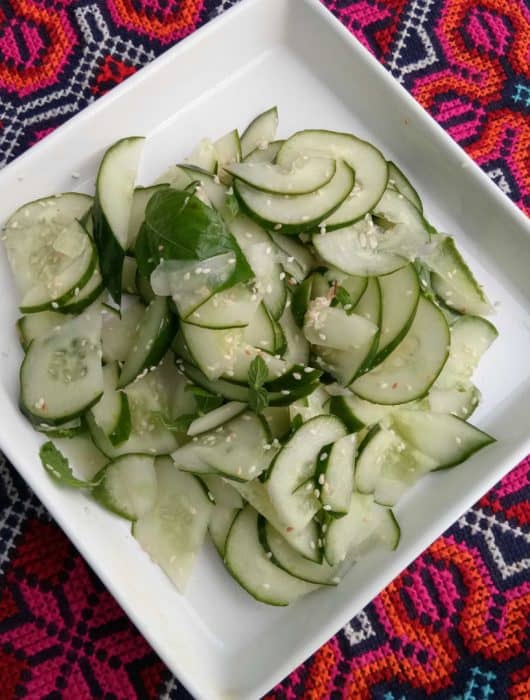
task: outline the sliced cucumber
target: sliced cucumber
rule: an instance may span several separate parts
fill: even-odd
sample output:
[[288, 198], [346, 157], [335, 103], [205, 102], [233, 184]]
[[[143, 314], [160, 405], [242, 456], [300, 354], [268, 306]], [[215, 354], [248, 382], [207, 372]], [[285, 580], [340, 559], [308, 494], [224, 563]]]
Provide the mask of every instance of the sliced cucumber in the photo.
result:
[[342, 304], [346, 311], [351, 312], [366, 290], [368, 282], [367, 277], [348, 275], [337, 269], [333, 268], [329, 268], [324, 275], [327, 280], [332, 283], [336, 291], [340, 286], [347, 292], [349, 298], [346, 306]]
[[396, 431], [408, 442], [416, 448], [436, 461], [438, 469], [450, 467], [462, 462], [475, 452], [495, 441], [494, 438], [454, 415], [416, 411], [400, 410], [393, 414], [393, 421]]
[[224, 253], [203, 261], [189, 260], [165, 260], [160, 263], [151, 275], [150, 282], [155, 294], [161, 296], [171, 296], [178, 310], [180, 317], [185, 319], [199, 306], [208, 300], [217, 289], [227, 282], [232, 274], [235, 257], [230, 253]]
[[210, 139], [202, 139], [189, 156], [184, 161], [191, 166], [195, 166], [213, 174], [217, 168], [217, 154], [215, 146]]
[[230, 529], [240, 509], [217, 505], [216, 504], [211, 513], [208, 529], [213, 542], [220, 556], [224, 559], [226, 542]]
[[451, 413], [465, 420], [470, 417], [480, 402], [481, 393], [477, 387], [470, 381], [455, 381], [450, 388], [438, 388], [438, 380], [430, 390], [426, 400], [429, 411], [440, 413]]
[[273, 232], [269, 232], [271, 238], [277, 247], [280, 262], [287, 273], [293, 277], [298, 282], [302, 282], [307, 276], [311, 270], [315, 268], [317, 264], [315, 259], [311, 252], [296, 238]]
[[245, 403], [233, 401], [223, 405], [218, 408], [211, 411], [205, 415], [195, 419], [190, 425], [188, 429], [187, 434], [191, 437], [217, 428], [238, 415], [244, 411], [246, 407]]
[[330, 411], [341, 419], [351, 432], [359, 431], [365, 426], [370, 426], [385, 420], [395, 410], [393, 406], [381, 405], [366, 401], [352, 393], [348, 395], [333, 396], [330, 403]]
[[388, 184], [394, 187], [403, 195], [421, 212], [423, 212], [423, 204], [417, 192], [408, 179], [393, 161], [388, 161]]
[[397, 347], [408, 331], [414, 319], [420, 295], [420, 286], [418, 277], [413, 265], [410, 264], [393, 273], [379, 277], [382, 300], [382, 310], [381, 329], [377, 354], [373, 361], [374, 365], [379, 363]]
[[346, 434], [346, 430], [342, 422], [335, 416], [318, 416], [304, 423], [294, 434], [277, 455], [267, 475], [267, 489], [273, 505], [281, 519], [294, 529], [303, 529], [321, 507], [317, 495], [304, 489], [297, 491], [298, 487], [309, 479], [315, 473], [317, 457], [323, 447], [338, 440]]
[[136, 174], [145, 139], [136, 137], [122, 139], [115, 143], [106, 151], [99, 168], [96, 183], [96, 195], [93, 207], [94, 237], [98, 250], [102, 275], [106, 286], [114, 299], [118, 304], [121, 298], [121, 279], [124, 254], [128, 247], [129, 224]]
[[44, 434], [49, 438], [65, 438], [67, 439], [79, 436], [81, 434], [86, 430], [84, 423], [81, 417], [79, 417], [71, 420], [58, 426], [50, 426], [43, 423], [34, 425], [35, 429]]
[[287, 290], [282, 267], [277, 260], [277, 249], [266, 232], [251, 219], [240, 214], [230, 221], [229, 227], [256, 276], [256, 286], [266, 306], [273, 318], [278, 319], [283, 312], [287, 298]]
[[105, 434], [114, 446], [121, 444], [128, 439], [131, 431], [131, 417], [128, 398], [124, 392], [117, 390], [119, 375], [119, 367], [116, 363], [106, 365], [103, 369], [103, 394], [100, 399], [90, 410], [95, 423]]
[[119, 387], [123, 387], [131, 382], [144, 371], [151, 369], [159, 363], [170, 346], [176, 331], [176, 320], [169, 308], [168, 300], [164, 298], [157, 298], [151, 302], [145, 311], [134, 338], [131, 338], [132, 346], [120, 374]]
[[214, 475], [205, 475], [200, 477], [205, 484], [215, 500], [216, 505], [223, 507], [234, 509], [241, 509], [244, 505], [242, 497], [236, 489], [224, 478]]
[[[180, 166], [184, 173], [189, 177], [191, 181], [197, 181], [199, 184], [199, 188], [196, 192], [197, 196], [205, 195], [206, 203], [212, 206], [218, 211], [222, 211], [225, 205], [227, 194], [227, 189], [220, 181], [218, 177], [207, 171], [197, 167], [184, 164]], [[204, 199], [204, 197], [199, 198]]]
[[191, 184], [192, 180], [178, 165], [174, 165], [169, 168], [156, 180], [155, 185], [168, 185], [174, 189], [180, 190], [184, 190]]
[[465, 382], [471, 378], [482, 356], [494, 341], [498, 334], [496, 329], [488, 320], [474, 316], [462, 316], [450, 327], [451, 343], [448, 360], [436, 382], [436, 388], [449, 389], [457, 382]]
[[311, 344], [342, 351], [351, 351], [362, 345], [371, 345], [374, 337], [378, 331], [377, 325], [362, 316], [355, 314], [349, 314], [340, 307], [330, 307], [330, 300], [324, 297], [318, 297], [310, 302], [305, 318], [304, 329], [304, 335]]
[[195, 559], [204, 539], [213, 507], [197, 480], [191, 475], [179, 472], [168, 458], [156, 460], [155, 466], [157, 485], [157, 495], [154, 508], [136, 521], [133, 526], [133, 535], [155, 563], [161, 567], [180, 592], [184, 592], [186, 585], [191, 574]]
[[302, 596], [316, 589], [317, 585], [308, 583], [292, 576], [274, 564], [263, 549], [258, 534], [258, 514], [252, 507], [246, 506], [236, 517], [232, 525], [226, 542], [225, 555], [225, 562], [228, 570], [237, 582], [258, 601], [277, 606], [287, 605]]
[[387, 520], [389, 516], [387, 509], [375, 503], [372, 496], [359, 493], [353, 493], [348, 514], [341, 518], [330, 518], [327, 523], [324, 542], [324, 554], [329, 565], [336, 566], [356, 555], [361, 547], [366, 545], [367, 541], [375, 535], [379, 535], [383, 539], [393, 548], [397, 545], [396, 538], [389, 542], [388, 534], [389, 524]]
[[88, 411], [86, 415], [87, 426], [96, 446], [111, 459], [127, 454], [168, 455], [178, 447], [178, 441], [176, 435], [166, 427], [163, 417], [170, 415], [171, 407], [171, 388], [175, 385], [174, 370], [170, 362], [165, 361], [154, 370], [139, 378], [134, 382], [125, 387], [124, 392], [128, 398], [131, 417], [131, 432], [129, 438], [119, 445], [113, 445], [106, 435], [97, 425]]
[[217, 173], [221, 181], [225, 184], [231, 184], [232, 179], [230, 175], [226, 170], [225, 167], [241, 161], [242, 157], [240, 136], [236, 128], [223, 136], [214, 143], [217, 157]]
[[315, 478], [322, 505], [325, 510], [336, 517], [340, 517], [347, 514], [349, 508], [354, 487], [354, 469], [356, 446], [356, 438], [354, 434], [343, 437], [327, 448], [323, 449], [318, 458]]
[[379, 335], [378, 328], [380, 324], [381, 308], [381, 296], [379, 284], [376, 278], [369, 278], [365, 291], [357, 305], [354, 307], [355, 315], [351, 317], [363, 320], [367, 324], [364, 329], [373, 328], [375, 332], [358, 337], [350, 348], [346, 350], [339, 350], [319, 345], [314, 348], [318, 356], [320, 366], [334, 377], [338, 382], [344, 386], [350, 385], [356, 377], [371, 366], [372, 359], [377, 348]]
[[[23, 296], [42, 280], [46, 285], [61, 271], [67, 268], [78, 255], [86, 244], [82, 231], [77, 224], [89, 211], [94, 199], [87, 195], [75, 193], [66, 193], [59, 195], [40, 199], [24, 205], [15, 211], [6, 223], [4, 229], [7, 254], [19, 293]], [[66, 234], [71, 227], [72, 237]], [[61, 240], [57, 241], [59, 232]], [[59, 241], [58, 247], [53, 245]]]
[[60, 313], [73, 314], [79, 314], [99, 299], [104, 289], [103, 280], [99, 268], [95, 267], [87, 283], [78, 291], [77, 286], [74, 290], [74, 293], [70, 300], [62, 304], [59, 308]]
[[270, 555], [271, 561], [292, 576], [307, 582], [322, 585], [335, 585], [340, 581], [336, 576], [336, 571], [326, 563], [317, 563], [301, 556], [264, 518], [260, 517], [258, 526], [266, 553]]
[[242, 283], [214, 294], [187, 317], [186, 322], [200, 327], [214, 329], [223, 329], [248, 326], [256, 312], [260, 302], [260, 298], [254, 289], [248, 285]]
[[217, 330], [207, 329], [181, 322], [181, 331], [190, 353], [201, 371], [208, 379], [213, 380], [217, 379], [228, 372], [233, 372], [242, 334], [241, 329], [231, 329]]
[[145, 311], [144, 305], [137, 299], [131, 298], [126, 306], [121, 310], [121, 314], [116, 310], [108, 306], [103, 308], [102, 344], [103, 354], [103, 360], [108, 363], [117, 362], [125, 362], [131, 350], [131, 346]]
[[285, 406], [286, 407], [267, 407], [261, 414], [267, 425], [272, 438], [283, 438], [290, 432], [290, 420], [289, 407]]
[[397, 404], [410, 402], [425, 395], [438, 376], [447, 359], [450, 341], [449, 330], [446, 320], [439, 308], [421, 295], [413, 323], [404, 338], [383, 362], [355, 380], [352, 386], [355, 393], [366, 400], [381, 404]]
[[32, 342], [23, 361], [20, 372], [20, 407], [32, 422], [60, 425], [77, 417], [84, 411], [97, 402], [103, 392], [103, 377], [100, 358], [101, 352], [100, 342], [101, 318], [99, 310], [91, 308], [83, 314], [63, 324], [59, 329], [37, 339]]
[[240, 141], [242, 157], [245, 158], [256, 149], [265, 149], [275, 138], [278, 125], [278, 111], [276, 105], [268, 110], [258, 115], [247, 127], [243, 133]]
[[281, 355], [285, 352], [286, 346], [286, 340], [281, 326], [272, 316], [268, 311], [264, 303], [261, 303], [258, 307], [254, 316], [245, 330], [244, 335], [245, 342], [254, 347], [259, 348], [273, 355], [277, 354]]
[[88, 432], [84, 432], [71, 437], [58, 438], [54, 438], [54, 444], [69, 461], [75, 476], [86, 481], [92, 481], [96, 475], [108, 462], [108, 458], [96, 448]]
[[126, 455], [110, 463], [100, 472], [98, 485], [92, 490], [92, 494], [96, 500], [109, 510], [129, 520], [136, 520], [147, 514], [155, 505], [157, 494], [157, 484], [154, 458], [141, 455]]
[[356, 463], [355, 474], [355, 482], [357, 490], [362, 493], [372, 493], [376, 502], [382, 505], [393, 506], [403, 494], [410, 487], [426, 473], [436, 468], [437, 464], [433, 459], [413, 448], [392, 430], [380, 429], [371, 432], [363, 443]]
[[461, 313], [467, 314], [486, 315], [491, 314], [493, 310], [491, 305], [457, 248], [454, 239], [450, 237], [444, 237], [430, 254], [424, 258], [424, 262], [432, 272], [431, 277], [431, 284], [436, 294], [449, 307]]
[[57, 329], [72, 318], [59, 312], [44, 311], [43, 312], [31, 314], [18, 319], [16, 325], [21, 345], [24, 350], [27, 350], [32, 341], [44, 336]]
[[262, 191], [276, 194], [297, 195], [311, 193], [327, 184], [335, 174], [336, 165], [334, 160], [327, 158], [300, 158], [288, 169], [269, 163], [261, 163], [247, 162], [233, 165], [228, 167], [228, 172], [237, 179], [254, 188]]
[[328, 156], [345, 161], [355, 171], [356, 187], [351, 192], [351, 196], [346, 199], [338, 209], [322, 222], [329, 230], [342, 227], [362, 217], [376, 205], [386, 188], [388, 177], [387, 163], [379, 151], [369, 143], [349, 134], [320, 130], [304, 130], [296, 133], [285, 142], [277, 155], [276, 162], [286, 168], [301, 156]]
[[139, 292], [136, 287], [136, 279], [138, 268], [135, 258], [127, 255], [124, 259], [122, 274], [122, 292], [131, 295], [135, 295]]
[[330, 413], [325, 405], [329, 398], [328, 393], [319, 385], [311, 394], [290, 404], [289, 408], [291, 423], [298, 416], [305, 422], [317, 416]]
[[146, 187], [136, 187], [133, 192], [130, 213], [128, 221], [127, 244], [126, 250], [130, 251], [134, 251], [137, 237], [141, 226], [145, 218], [145, 212], [148, 202], [154, 194], [162, 189], [166, 188], [169, 184], [163, 183]]
[[343, 161], [338, 160], [335, 173], [329, 182], [316, 191], [308, 194], [294, 195], [282, 195], [263, 192], [250, 187], [244, 183], [240, 182], [235, 183], [236, 194], [251, 217], [267, 227], [276, 228], [281, 228], [282, 232], [292, 234], [308, 230], [319, 224], [323, 219], [340, 206], [354, 186], [354, 174], [350, 167]]
[[283, 140], [277, 140], [270, 143], [264, 147], [257, 147], [246, 156], [242, 161], [246, 163], [274, 163], [278, 152], [284, 142]]
[[260, 475], [268, 466], [272, 457], [265, 428], [259, 417], [252, 413], [245, 412], [209, 431], [198, 436], [191, 442], [172, 453], [173, 459], [179, 468], [185, 471], [219, 474], [237, 480], [251, 480]]

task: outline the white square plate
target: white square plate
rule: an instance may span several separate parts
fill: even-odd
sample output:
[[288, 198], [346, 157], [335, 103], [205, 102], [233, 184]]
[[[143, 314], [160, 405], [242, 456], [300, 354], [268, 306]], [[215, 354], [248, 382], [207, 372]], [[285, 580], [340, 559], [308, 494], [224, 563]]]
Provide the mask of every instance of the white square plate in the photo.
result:
[[147, 184], [171, 163], [177, 162], [205, 135], [216, 138], [235, 126], [242, 127], [263, 108], [279, 105], [281, 135], [303, 128], [324, 128], [351, 131], [378, 144], [419, 186], [429, 217], [442, 231], [453, 232], [493, 300], [500, 302], [495, 320], [501, 334], [482, 364], [477, 380], [485, 398], [473, 421], [499, 438], [497, 443], [458, 468], [425, 478], [397, 509], [404, 533], [397, 553], [373, 553], [352, 569], [337, 590], [319, 591], [289, 608], [277, 609], [256, 603], [232, 581], [210, 546], [203, 550], [185, 597], [181, 597], [131, 538], [127, 524], [103, 511], [82, 494], [57, 487], [42, 470], [37, 455], [40, 438], [17, 410], [18, 372], [21, 356], [14, 330], [17, 301], [4, 253], [0, 254], [0, 358], [2, 365], [0, 392], [0, 442], [7, 455], [161, 657], [197, 698], [244, 700], [263, 694], [346, 623], [409, 563], [530, 450], [527, 421], [530, 414], [530, 274], [530, 233], [528, 221], [396, 82], [316, 0], [246, 0], [175, 47], [66, 124], [0, 172], [0, 222], [18, 205], [41, 196], [72, 188], [71, 172], [81, 172], [81, 188], [91, 192], [98, 161], [108, 145], [124, 135], [145, 134], [148, 138], [140, 180]]

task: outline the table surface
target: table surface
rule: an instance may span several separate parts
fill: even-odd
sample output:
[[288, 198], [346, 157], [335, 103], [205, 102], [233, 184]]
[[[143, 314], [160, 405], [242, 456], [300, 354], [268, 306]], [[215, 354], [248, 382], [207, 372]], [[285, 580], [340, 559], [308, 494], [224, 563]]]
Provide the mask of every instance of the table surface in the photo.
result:
[[[530, 460], [526, 458], [344, 628], [267, 696], [270, 700], [342, 698], [489, 700], [530, 697]], [[0, 468], [0, 697], [57, 700], [186, 698], [190, 696], [169, 673], [12, 467], [2, 458]], [[530, 213], [530, 6], [528, 0], [326, 0], [325, 4], [392, 73], [523, 211]], [[0, 0], [0, 168], [98, 97], [204, 23], [235, 3], [229, 0]]]

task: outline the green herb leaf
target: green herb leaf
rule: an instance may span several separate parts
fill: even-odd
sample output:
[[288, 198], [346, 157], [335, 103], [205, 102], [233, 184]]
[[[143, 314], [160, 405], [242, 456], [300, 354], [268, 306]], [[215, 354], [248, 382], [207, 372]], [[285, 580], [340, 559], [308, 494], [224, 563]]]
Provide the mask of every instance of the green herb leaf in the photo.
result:
[[249, 396], [248, 403], [251, 410], [258, 414], [268, 407], [269, 403], [269, 396], [267, 390], [263, 387], [256, 388], [251, 386], [249, 389]]
[[184, 389], [194, 394], [198, 409], [199, 415], [203, 415], [222, 405], [224, 398], [201, 387], [194, 385], [189, 385]]
[[354, 301], [348, 291], [343, 287], [339, 285], [336, 289], [335, 294], [335, 299], [337, 303], [343, 306], [343, 307], [349, 305], [352, 309], [354, 305]]
[[194, 414], [184, 414], [173, 420], [169, 420], [162, 412], [157, 412], [153, 415], [156, 416], [167, 430], [178, 433], [186, 433], [190, 425], [198, 416]]
[[256, 413], [261, 413], [269, 404], [269, 398], [267, 390], [263, 386], [268, 377], [268, 369], [266, 364], [262, 357], [258, 356], [251, 362], [248, 373], [249, 393], [249, 407]]
[[91, 488], [97, 485], [98, 481], [84, 481], [79, 479], [74, 476], [68, 460], [52, 442], [48, 441], [41, 446], [39, 454], [42, 464], [44, 468], [52, 478], [66, 485], [77, 488]]
[[214, 209], [206, 205], [190, 192], [168, 188], [157, 192], [151, 197], [146, 208], [145, 219], [140, 230], [135, 249], [135, 253], [140, 274], [147, 278], [160, 262], [160, 251], [163, 251], [164, 260], [201, 261], [230, 252], [236, 260], [228, 277], [213, 292], [217, 292], [253, 278], [254, 274], [243, 253], [221, 217]]

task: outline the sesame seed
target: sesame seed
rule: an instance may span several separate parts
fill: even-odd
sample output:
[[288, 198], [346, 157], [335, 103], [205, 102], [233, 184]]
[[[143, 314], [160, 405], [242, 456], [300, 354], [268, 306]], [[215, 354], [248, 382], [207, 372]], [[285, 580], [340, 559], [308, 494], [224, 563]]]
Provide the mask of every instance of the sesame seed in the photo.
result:
[[329, 453], [325, 452], [323, 453], [322, 453], [319, 459], [321, 460], [319, 461], [324, 461], [328, 458], [328, 454]]
[[329, 505], [324, 505], [323, 508], [326, 511], [331, 511], [331, 506]]

